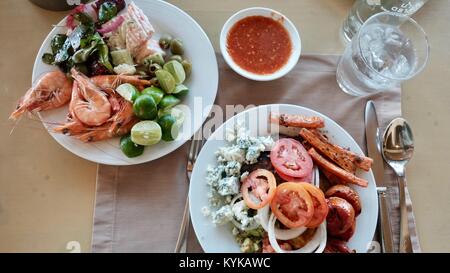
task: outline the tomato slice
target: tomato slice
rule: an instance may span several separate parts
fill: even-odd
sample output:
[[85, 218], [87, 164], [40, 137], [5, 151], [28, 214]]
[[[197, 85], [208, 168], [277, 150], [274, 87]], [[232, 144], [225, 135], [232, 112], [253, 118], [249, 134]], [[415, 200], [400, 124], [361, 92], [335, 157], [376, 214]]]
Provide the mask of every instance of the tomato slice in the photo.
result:
[[319, 226], [326, 218], [328, 213], [328, 206], [323, 192], [317, 187], [311, 184], [302, 182], [303, 183], [300, 183], [309, 194], [311, 197], [313, 204], [314, 208], [314, 212], [313, 216], [310, 221], [306, 224], [306, 227], [310, 228], [314, 228]]
[[312, 172], [305, 177], [297, 178], [299, 177], [292, 177], [287, 175], [280, 172], [277, 172], [277, 173], [284, 181], [289, 182], [308, 182], [312, 183]]
[[314, 212], [313, 202], [310, 196], [301, 183], [291, 182], [287, 182], [279, 185], [276, 189], [275, 195], [271, 202], [271, 210], [279, 221], [288, 228], [294, 228], [304, 226], [312, 219]]
[[243, 196], [244, 201], [248, 207], [254, 209], [258, 209], [263, 207], [271, 201], [275, 193], [277, 185], [276, 184], [276, 180], [274, 176], [270, 171], [263, 169], [257, 169], [248, 175], [241, 187], [241, 192]]
[[270, 156], [271, 162], [274, 167], [278, 172], [291, 177], [305, 177], [312, 172], [313, 163], [311, 158], [303, 146], [299, 141], [289, 138], [278, 139], [271, 151]]

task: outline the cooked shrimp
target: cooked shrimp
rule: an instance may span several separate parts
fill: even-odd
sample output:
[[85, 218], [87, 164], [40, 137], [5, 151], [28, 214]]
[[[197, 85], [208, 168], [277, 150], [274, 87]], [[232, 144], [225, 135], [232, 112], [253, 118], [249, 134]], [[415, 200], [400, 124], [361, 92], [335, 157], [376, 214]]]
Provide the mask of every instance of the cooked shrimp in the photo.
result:
[[78, 87], [75, 91], [79, 93], [75, 97], [76, 100], [70, 103], [70, 111], [73, 115], [74, 118], [89, 126], [98, 126], [106, 122], [111, 116], [111, 105], [105, 93], [104, 93], [87, 77], [72, 67], [71, 73], [78, 85]]
[[116, 114], [113, 115], [110, 120], [113, 121], [109, 130], [113, 132], [120, 129], [120, 127], [124, 125], [129, 123], [134, 117], [133, 107], [131, 103], [120, 97], [119, 102], [120, 107]]
[[110, 88], [107, 88], [103, 90], [107, 95], [107, 97], [110, 103], [112, 108], [112, 112], [115, 113], [120, 110], [121, 105], [120, 104], [120, 100], [123, 98], [115, 92], [114, 89]]
[[36, 85], [28, 90], [24, 96], [20, 99], [16, 109], [10, 116], [9, 118], [15, 120], [25, 112], [50, 110], [65, 105], [70, 100], [72, 89], [72, 83], [61, 70], [58, 70], [49, 72], [39, 79]]
[[[71, 111], [69, 114], [68, 122], [53, 129], [55, 132], [73, 136], [78, 136], [85, 141], [94, 141], [113, 137], [117, 134], [114, 132], [122, 132], [121, 127], [129, 125], [129, 122], [135, 118], [133, 111], [132, 104], [124, 99], [112, 89], [105, 89], [106, 93], [107, 93], [109, 102], [111, 103], [113, 115], [101, 126], [87, 126], [77, 119]], [[73, 102], [79, 100], [78, 90], [74, 90], [72, 98]], [[76, 81], [74, 84], [75, 89], [77, 85]], [[104, 132], [107, 130], [109, 135]], [[91, 140], [87, 139], [92, 136]], [[74, 108], [73, 106], [68, 108]], [[83, 136], [79, 135], [86, 134]]]
[[145, 86], [149, 86], [153, 83], [152, 82], [148, 80], [141, 79], [140, 76], [118, 75], [98, 75], [100, 76], [95, 76], [91, 78], [90, 78], [93, 83], [103, 90], [111, 88], [113, 89], [117, 88], [120, 84], [125, 83], [129, 83], [135, 86], [139, 89], [143, 89]]
[[78, 83], [75, 81], [73, 82], [71, 99], [69, 105], [68, 122], [63, 125], [53, 128], [54, 132], [61, 133], [67, 135], [74, 135], [82, 133], [87, 132], [88, 128], [81, 121], [76, 118], [74, 111], [76, 103], [80, 100], [78, 89]]
[[73, 110], [75, 109], [75, 105], [80, 99], [78, 89], [78, 83], [75, 81], [74, 81], [72, 86], [72, 90], [71, 99], [69, 105], [69, 112], [68, 116], [72, 119], [76, 121], [80, 122], [76, 117], [74, 112]]
[[96, 127], [92, 128], [90, 131], [76, 136], [78, 139], [84, 142], [93, 142], [112, 138], [117, 136], [121, 136], [129, 133], [130, 132], [132, 127], [139, 121], [137, 118], [133, 117], [127, 124], [125, 124], [116, 130], [112, 131], [110, 130], [113, 123], [114, 122], [109, 122], [103, 125], [104, 126]]
[[88, 132], [92, 129], [88, 127], [80, 122], [75, 120], [71, 120], [69, 121], [63, 125], [53, 128], [53, 131], [57, 133], [61, 133], [66, 135], [70, 135], [72, 136], [77, 135]]
[[79, 139], [85, 142], [90, 142], [102, 140], [125, 134], [129, 132], [134, 124], [138, 122], [138, 119], [135, 118], [132, 111], [132, 107], [129, 107], [130, 103], [127, 104], [112, 117], [110, 121], [107, 122], [101, 126], [92, 126], [94, 127], [87, 126], [78, 121], [74, 120], [69, 120], [66, 124], [56, 127], [53, 129], [55, 132], [77, 137]]
[[108, 99], [111, 104], [113, 113], [114, 113], [108, 121], [112, 121], [113, 122], [110, 128], [110, 132], [116, 130], [124, 124], [128, 123], [132, 119], [134, 115], [133, 109], [133, 105], [121, 96], [111, 88], [108, 88], [104, 90], [108, 94]]

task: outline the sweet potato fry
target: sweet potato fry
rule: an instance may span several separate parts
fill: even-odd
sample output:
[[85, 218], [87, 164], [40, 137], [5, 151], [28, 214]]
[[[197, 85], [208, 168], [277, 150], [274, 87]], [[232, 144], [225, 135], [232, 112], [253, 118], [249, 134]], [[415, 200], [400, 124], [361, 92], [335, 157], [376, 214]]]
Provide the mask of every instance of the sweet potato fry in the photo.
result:
[[345, 170], [352, 173], [356, 172], [356, 167], [353, 161], [348, 157], [346, 153], [343, 153], [337, 150], [333, 145], [327, 141], [323, 141], [317, 137], [317, 136], [307, 129], [301, 129], [299, 134], [313, 147], [319, 151], [334, 162], [339, 166]]
[[308, 152], [310, 156], [311, 156], [313, 160], [318, 166], [318, 167], [342, 180], [342, 183], [348, 183], [357, 185], [363, 187], [367, 187], [368, 185], [368, 181], [358, 177], [351, 173], [335, 165], [327, 160], [323, 157], [313, 148], [311, 148]]
[[292, 114], [282, 114], [274, 112], [270, 112], [270, 122], [284, 126], [290, 127], [303, 128], [311, 128], [309, 129], [324, 128], [324, 121], [321, 117], [313, 116], [308, 116]]
[[312, 133], [316, 136], [323, 142], [328, 143], [333, 146], [335, 150], [339, 153], [346, 154], [349, 159], [356, 165], [356, 167], [361, 169], [365, 171], [369, 171], [372, 165], [373, 161], [373, 159], [365, 156], [363, 154], [362, 156], [348, 150], [335, 144], [329, 142], [327, 138], [320, 133], [319, 131], [315, 130], [311, 130]]

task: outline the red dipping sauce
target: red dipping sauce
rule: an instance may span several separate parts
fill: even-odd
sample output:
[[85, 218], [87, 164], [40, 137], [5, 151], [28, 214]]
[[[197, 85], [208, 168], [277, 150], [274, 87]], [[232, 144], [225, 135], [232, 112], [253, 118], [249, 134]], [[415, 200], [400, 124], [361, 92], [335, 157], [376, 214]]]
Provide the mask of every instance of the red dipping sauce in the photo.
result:
[[250, 72], [257, 74], [271, 74], [278, 70], [286, 64], [292, 52], [292, 43], [288, 32], [280, 22], [271, 18], [262, 16], [250, 16], [240, 20], [233, 25], [228, 34], [227, 39], [227, 51], [235, 63], [242, 68]]

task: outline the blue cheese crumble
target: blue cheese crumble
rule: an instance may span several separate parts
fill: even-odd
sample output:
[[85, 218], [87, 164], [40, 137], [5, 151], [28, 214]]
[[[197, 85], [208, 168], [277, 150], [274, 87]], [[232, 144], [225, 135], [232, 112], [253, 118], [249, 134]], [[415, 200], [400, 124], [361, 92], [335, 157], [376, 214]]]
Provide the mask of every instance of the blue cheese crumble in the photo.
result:
[[234, 176], [229, 176], [231, 177], [226, 177], [220, 180], [219, 180], [217, 193], [218, 192], [221, 196], [235, 195], [239, 193], [240, 184], [239, 182], [239, 178]]
[[224, 205], [219, 209], [212, 213], [212, 222], [217, 225], [222, 225], [226, 223], [230, 222], [233, 217], [233, 213], [232, 209], [230, 205]]
[[222, 225], [231, 222], [238, 222], [241, 229], [255, 228], [259, 226], [259, 222], [253, 217], [248, 217], [248, 209], [243, 201], [236, 202], [235, 204], [231, 204], [232, 199], [240, 192], [241, 182], [248, 176], [248, 172], [241, 173], [241, 168], [243, 164], [251, 164], [256, 163], [258, 158], [263, 151], [272, 149], [274, 142], [270, 136], [260, 137], [251, 136], [249, 131], [243, 125], [243, 123], [238, 121], [235, 127], [227, 129], [225, 133], [225, 137], [230, 146], [220, 147], [215, 153], [217, 161], [217, 166], [208, 166], [206, 172], [206, 180], [209, 187], [208, 198], [208, 206], [201, 209], [203, 213], [206, 217], [211, 217], [213, 223], [217, 225]]
[[232, 210], [235, 220], [242, 226], [238, 227], [242, 230], [245, 230], [257, 228], [259, 225], [259, 221], [257, 217], [256, 216], [252, 216], [252, 217], [248, 215], [249, 208], [248, 208], [243, 200], [240, 201], [235, 203], [232, 207]]

